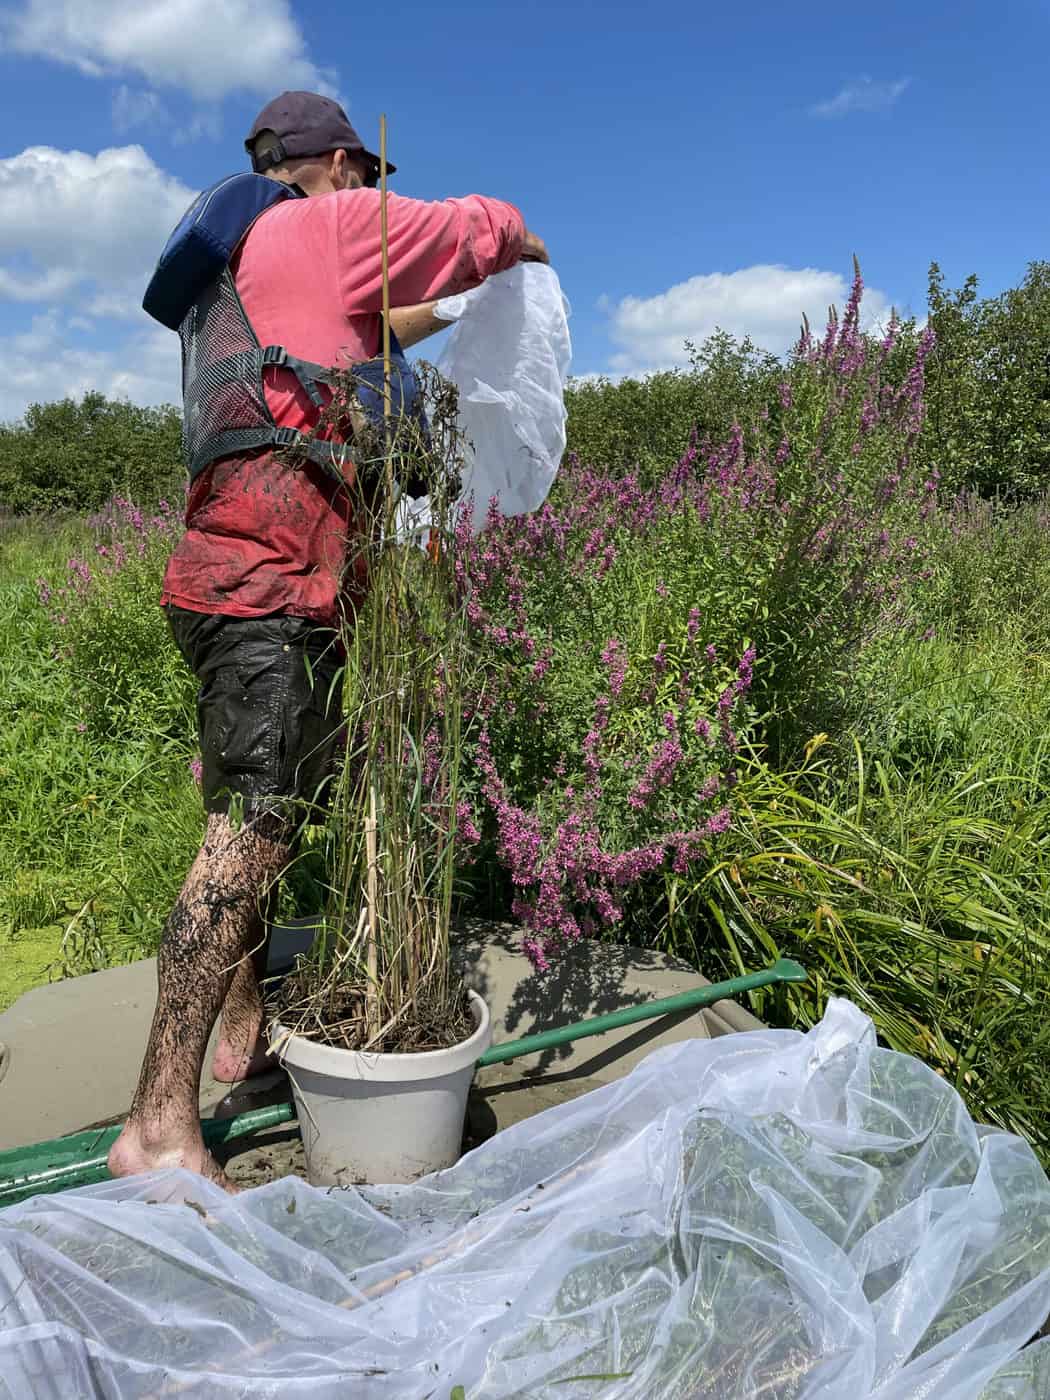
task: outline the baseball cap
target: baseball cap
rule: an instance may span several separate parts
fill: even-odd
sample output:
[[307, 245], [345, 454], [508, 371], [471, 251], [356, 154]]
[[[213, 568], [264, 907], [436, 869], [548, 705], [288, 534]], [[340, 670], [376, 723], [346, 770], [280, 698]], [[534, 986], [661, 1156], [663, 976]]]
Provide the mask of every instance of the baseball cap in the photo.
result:
[[[244, 144], [256, 173], [261, 173], [287, 158], [321, 155], [340, 148], [364, 157], [369, 167], [370, 183], [374, 185], [378, 181], [380, 170], [379, 158], [367, 149], [350, 123], [343, 108], [331, 98], [307, 91], [285, 91], [265, 106], [258, 115]], [[254, 142], [262, 131], [273, 131], [279, 145], [256, 161], [253, 151]], [[397, 167], [387, 162], [387, 172], [392, 174]]]

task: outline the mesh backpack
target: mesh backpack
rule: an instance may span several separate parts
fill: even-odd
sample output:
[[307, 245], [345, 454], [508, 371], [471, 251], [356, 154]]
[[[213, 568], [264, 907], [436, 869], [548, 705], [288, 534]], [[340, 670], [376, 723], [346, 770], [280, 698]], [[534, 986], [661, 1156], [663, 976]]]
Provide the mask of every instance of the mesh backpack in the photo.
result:
[[[191, 481], [216, 459], [267, 447], [297, 447], [311, 460], [340, 476], [344, 448], [328, 442], [312, 441], [299, 430], [278, 426], [267, 406], [263, 371], [271, 365], [291, 371], [318, 410], [324, 402], [319, 386], [332, 382], [334, 368], [295, 357], [280, 345], [262, 346], [241, 303], [228, 263], [253, 222], [279, 202], [305, 196], [302, 190], [253, 173], [237, 173], [219, 182], [197, 197], [168, 239], [142, 302], [148, 314], [180, 335], [182, 351], [183, 408], [183, 455]], [[413, 417], [425, 427], [418, 382], [409, 363], [391, 332], [391, 413]], [[358, 400], [366, 419], [378, 426], [383, 421], [384, 371], [381, 356], [353, 366]]]

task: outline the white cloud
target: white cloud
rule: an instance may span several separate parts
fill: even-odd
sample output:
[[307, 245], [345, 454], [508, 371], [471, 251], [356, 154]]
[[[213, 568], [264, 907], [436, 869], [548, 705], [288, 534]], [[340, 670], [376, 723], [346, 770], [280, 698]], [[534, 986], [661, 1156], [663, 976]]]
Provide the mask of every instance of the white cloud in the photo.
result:
[[567, 381], [568, 387], [577, 388], [609, 381], [616, 381], [624, 376], [616, 373], [609, 373], [598, 371], [589, 371], [578, 374], [570, 374]]
[[68, 396], [78, 398], [88, 391], [98, 391], [111, 398], [126, 398], [138, 404], [178, 403], [181, 399], [179, 338], [163, 328], [146, 323], [114, 346], [107, 349], [75, 337], [79, 318], [65, 319], [54, 309], [35, 318], [30, 329], [19, 334], [5, 336], [0, 351], [0, 422], [18, 420], [31, 402], [46, 402]]
[[[746, 335], [763, 348], [782, 355], [797, 339], [803, 313], [816, 329], [823, 325], [830, 305], [842, 306], [849, 295], [849, 284], [840, 274], [811, 268], [793, 269], [780, 265], [759, 265], [732, 272], [697, 275], [650, 298], [625, 297], [611, 309], [610, 334], [620, 348], [610, 361], [612, 371], [634, 375], [687, 363], [683, 342], [699, 344], [720, 328], [739, 338]], [[885, 321], [891, 308], [886, 296], [876, 289], [866, 289], [862, 312], [864, 325]]]
[[37, 272], [0, 266], [0, 298], [20, 302], [33, 302], [50, 301], [65, 297], [75, 285], [76, 277], [69, 268], [54, 268]]
[[121, 84], [113, 95], [112, 104], [112, 116], [115, 129], [122, 133], [135, 127], [168, 120], [168, 113], [162, 100], [156, 92], [148, 89], [143, 90], [133, 89], [126, 84]]
[[0, 18], [0, 44], [14, 51], [62, 62], [94, 77], [134, 74], [156, 88], [182, 88], [199, 101], [212, 102], [235, 90], [271, 95], [289, 87], [331, 92], [335, 76], [311, 62], [288, 0], [140, 0], [23, 0], [21, 8]]
[[28, 330], [4, 336], [0, 345], [0, 421], [20, 417], [29, 402], [44, 401], [93, 390], [143, 403], [179, 401], [179, 350], [177, 336], [149, 321], [141, 310], [141, 296], [165, 239], [192, 199], [194, 192], [157, 166], [137, 144], [90, 154], [37, 146], [0, 161], [0, 300], [42, 306]]
[[855, 112], [870, 112], [886, 110], [895, 104], [909, 85], [910, 78], [879, 82], [865, 76], [844, 85], [834, 97], [817, 103], [810, 108], [811, 115], [823, 118], [833, 118]]
[[158, 167], [139, 145], [103, 150], [96, 155], [37, 146], [0, 161], [0, 297], [18, 301], [71, 302], [94, 315], [136, 315], [145, 285], [165, 240], [195, 193]]

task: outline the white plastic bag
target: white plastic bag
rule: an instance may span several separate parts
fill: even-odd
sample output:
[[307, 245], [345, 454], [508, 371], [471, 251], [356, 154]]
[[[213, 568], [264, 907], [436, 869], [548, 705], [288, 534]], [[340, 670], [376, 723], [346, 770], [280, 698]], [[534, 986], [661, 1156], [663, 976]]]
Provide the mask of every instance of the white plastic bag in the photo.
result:
[[870, 1021], [848, 1002], [832, 1000], [822, 1023], [808, 1033], [766, 1030], [674, 1044], [651, 1055], [625, 1078], [500, 1132], [452, 1168], [408, 1186], [324, 1191], [289, 1177], [233, 1198], [201, 1179], [176, 1170], [39, 1198], [0, 1211], [0, 1396], [2, 1400], [190, 1396], [198, 1400], [448, 1400], [458, 1385], [470, 1400], [1048, 1400], [1048, 1344], [1019, 1351], [1050, 1313], [1050, 1184], [1028, 1145], [1006, 1133], [975, 1127], [954, 1089], [917, 1060], [878, 1048]]
[[[436, 367], [459, 389], [459, 420], [467, 445], [461, 501], [473, 498], [475, 531], [483, 529], [490, 499], [496, 497], [502, 514], [513, 515], [534, 511], [544, 502], [553, 482], [566, 445], [564, 393], [571, 357], [567, 302], [554, 269], [539, 263], [521, 263], [468, 292], [438, 301], [435, 314], [455, 324]], [[404, 523], [419, 530], [429, 523], [425, 497], [410, 508]]]

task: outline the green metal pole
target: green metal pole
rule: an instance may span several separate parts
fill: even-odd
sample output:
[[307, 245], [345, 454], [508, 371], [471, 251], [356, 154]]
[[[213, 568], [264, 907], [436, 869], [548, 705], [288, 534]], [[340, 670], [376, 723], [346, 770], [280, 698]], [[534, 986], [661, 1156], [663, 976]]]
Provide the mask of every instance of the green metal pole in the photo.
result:
[[769, 968], [664, 998], [646, 1002], [590, 1019], [493, 1046], [479, 1058], [478, 1065], [484, 1066], [539, 1052], [628, 1025], [662, 1016], [697, 1010], [741, 993], [776, 983], [805, 981], [807, 974], [798, 963], [788, 959], [781, 959]]

